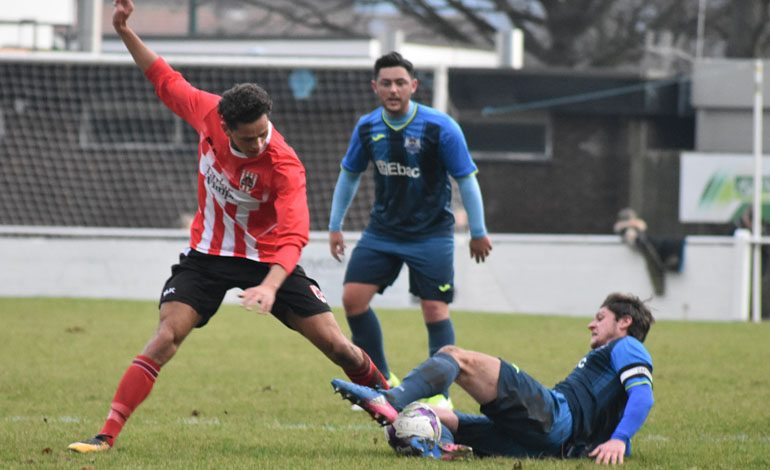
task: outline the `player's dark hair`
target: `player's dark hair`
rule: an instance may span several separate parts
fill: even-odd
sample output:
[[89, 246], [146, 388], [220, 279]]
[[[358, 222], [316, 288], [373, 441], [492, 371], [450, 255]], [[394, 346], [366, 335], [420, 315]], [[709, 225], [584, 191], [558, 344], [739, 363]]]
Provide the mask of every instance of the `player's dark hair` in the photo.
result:
[[252, 83], [242, 83], [236, 85], [224, 92], [218, 106], [218, 111], [228, 128], [234, 130], [241, 124], [246, 124], [254, 122], [263, 115], [269, 115], [272, 107], [272, 101], [268, 93], [261, 87]]
[[628, 329], [628, 334], [643, 343], [651, 326], [655, 321], [654, 317], [645, 303], [637, 297], [631, 294], [617, 293], [612, 293], [607, 296], [601, 307], [605, 307], [609, 310], [613, 312], [617, 320], [621, 319], [624, 316], [631, 316], [632, 322]]
[[374, 79], [377, 79], [379, 72], [382, 68], [398, 67], [402, 67], [409, 73], [410, 77], [414, 78], [414, 67], [411, 62], [403, 57], [400, 53], [393, 51], [378, 58], [374, 65]]

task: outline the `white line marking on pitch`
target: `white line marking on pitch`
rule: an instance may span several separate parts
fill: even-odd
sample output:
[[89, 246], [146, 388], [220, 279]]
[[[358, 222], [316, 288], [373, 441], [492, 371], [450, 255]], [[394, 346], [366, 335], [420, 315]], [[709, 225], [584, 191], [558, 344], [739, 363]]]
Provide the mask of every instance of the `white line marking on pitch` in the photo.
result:
[[366, 430], [377, 429], [371, 425], [353, 424], [355, 425], [341, 425], [343, 426], [327, 424], [322, 425], [307, 423], [282, 423], [277, 421], [267, 426], [272, 429], [300, 430], [323, 431], [339, 431], [362, 430]]
[[83, 421], [81, 417], [67, 416], [52, 417], [44, 416], [8, 416], [3, 420], [12, 422], [31, 421], [56, 421], [64, 423], [79, 423]]

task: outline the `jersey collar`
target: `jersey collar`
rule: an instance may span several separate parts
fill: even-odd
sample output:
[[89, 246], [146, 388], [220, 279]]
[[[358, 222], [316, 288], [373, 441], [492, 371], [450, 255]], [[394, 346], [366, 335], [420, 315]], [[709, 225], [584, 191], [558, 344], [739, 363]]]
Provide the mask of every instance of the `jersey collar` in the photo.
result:
[[389, 117], [384, 108], [382, 111], [382, 118], [385, 124], [393, 130], [395, 131], [399, 131], [409, 125], [417, 114], [418, 104], [410, 100], [409, 108], [407, 113], [405, 117], [399, 118], [395, 118]]

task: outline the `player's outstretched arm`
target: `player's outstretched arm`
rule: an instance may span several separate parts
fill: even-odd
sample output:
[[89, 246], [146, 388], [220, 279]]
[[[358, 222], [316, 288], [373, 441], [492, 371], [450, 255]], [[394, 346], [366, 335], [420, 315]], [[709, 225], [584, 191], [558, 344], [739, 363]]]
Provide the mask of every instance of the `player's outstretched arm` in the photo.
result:
[[600, 464], [622, 464], [624, 456], [630, 453], [630, 446], [631, 438], [641, 427], [645, 421], [654, 403], [651, 385], [646, 377], [632, 377], [626, 385], [632, 385], [627, 391], [628, 397], [621, 420], [609, 440], [601, 444], [589, 453], [589, 457], [594, 457], [596, 462]]
[[127, 22], [134, 10], [134, 4], [132, 0], [114, 0], [113, 27], [118, 34], [132, 56], [135, 62], [144, 73], [158, 57], [156, 53], [147, 47], [136, 33], [128, 26]]

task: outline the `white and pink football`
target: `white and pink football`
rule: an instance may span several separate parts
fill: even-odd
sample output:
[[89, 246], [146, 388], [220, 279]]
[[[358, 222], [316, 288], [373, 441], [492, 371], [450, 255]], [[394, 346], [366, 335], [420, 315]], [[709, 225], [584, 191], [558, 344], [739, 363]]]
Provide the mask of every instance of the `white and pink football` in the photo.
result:
[[412, 437], [417, 437], [421, 439], [428, 439], [438, 443], [441, 436], [441, 426], [439, 418], [433, 410], [426, 404], [419, 402], [413, 402], [403, 409], [398, 415], [394, 422], [384, 428], [385, 434], [389, 444], [397, 453], [404, 454], [409, 454], [412, 450], [408, 443]]

